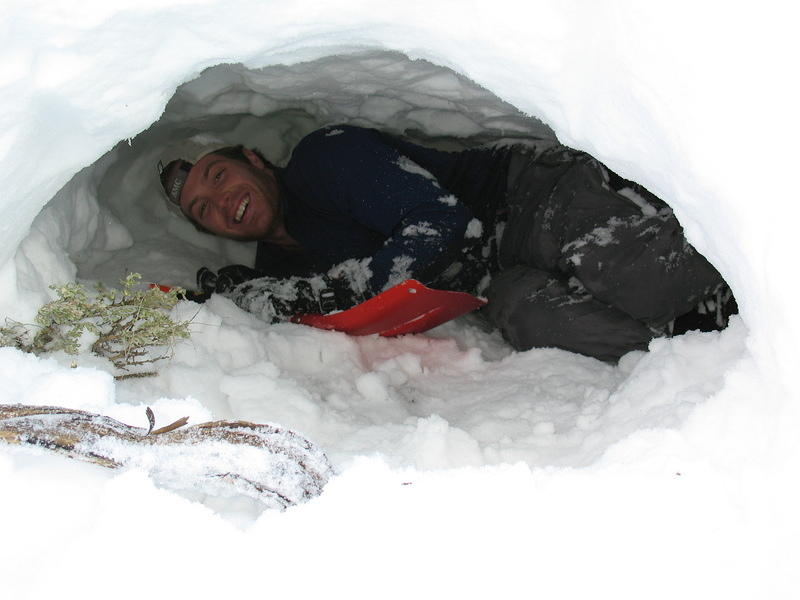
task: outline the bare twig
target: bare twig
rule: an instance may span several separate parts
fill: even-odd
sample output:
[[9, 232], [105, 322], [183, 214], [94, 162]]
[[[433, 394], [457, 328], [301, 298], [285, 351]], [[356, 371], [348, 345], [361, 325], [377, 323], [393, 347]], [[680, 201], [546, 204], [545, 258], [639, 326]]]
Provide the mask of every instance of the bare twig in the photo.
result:
[[114, 376], [114, 380], [123, 380], [135, 378], [142, 378], [156, 376], [159, 374], [155, 371], [148, 371], [146, 372], [142, 372], [119, 374]]
[[147, 406], [146, 411], [146, 415], [148, 420], [149, 426], [148, 431], [146, 435], [150, 435], [155, 425], [155, 416], [151, 408]]
[[183, 417], [170, 424], [155, 430], [152, 430], [148, 435], [157, 435], [164, 434], [184, 426], [188, 423], [189, 417]]

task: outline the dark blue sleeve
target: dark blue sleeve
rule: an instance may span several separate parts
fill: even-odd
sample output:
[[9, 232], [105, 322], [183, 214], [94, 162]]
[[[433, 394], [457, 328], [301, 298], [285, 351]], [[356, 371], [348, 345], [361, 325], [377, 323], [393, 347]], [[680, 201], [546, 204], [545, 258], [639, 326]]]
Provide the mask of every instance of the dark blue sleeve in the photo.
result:
[[291, 159], [304, 162], [319, 194], [324, 194], [330, 209], [346, 214], [355, 222], [386, 237], [385, 241], [372, 257], [370, 286], [375, 293], [409, 278], [432, 280], [451, 263], [447, 258], [462, 248], [467, 225], [472, 218], [471, 211], [441, 186], [430, 173], [384, 142], [378, 131], [346, 126], [335, 126], [312, 133], [298, 145]]

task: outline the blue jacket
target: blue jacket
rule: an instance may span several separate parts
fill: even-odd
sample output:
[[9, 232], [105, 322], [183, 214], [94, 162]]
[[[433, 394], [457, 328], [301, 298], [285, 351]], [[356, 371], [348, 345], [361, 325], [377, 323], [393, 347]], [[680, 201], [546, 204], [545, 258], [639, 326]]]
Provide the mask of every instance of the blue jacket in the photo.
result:
[[256, 268], [268, 275], [281, 277], [321, 273], [349, 259], [367, 259], [371, 275], [367, 292], [373, 294], [410, 277], [441, 287], [474, 291], [480, 277], [490, 266], [486, 244], [494, 231], [486, 230], [484, 221], [491, 221], [493, 230], [494, 209], [505, 190], [506, 152], [485, 149], [456, 152], [444, 152], [421, 147], [370, 129], [339, 125], [317, 130], [299, 141], [286, 168], [277, 170], [287, 231], [303, 247], [301, 252], [288, 252], [268, 243], [259, 243]]

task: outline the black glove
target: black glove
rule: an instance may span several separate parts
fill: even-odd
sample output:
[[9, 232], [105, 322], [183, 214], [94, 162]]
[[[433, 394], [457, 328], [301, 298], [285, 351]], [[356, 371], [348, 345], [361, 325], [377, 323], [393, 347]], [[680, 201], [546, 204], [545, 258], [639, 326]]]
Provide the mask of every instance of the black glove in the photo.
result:
[[230, 265], [220, 269], [217, 274], [215, 290], [217, 293], [224, 294], [231, 291], [237, 286], [245, 282], [265, 276], [265, 273], [243, 265]]
[[238, 285], [247, 281], [262, 277], [264, 274], [257, 270], [243, 265], [230, 265], [222, 268], [216, 273], [205, 267], [201, 267], [198, 271], [196, 277], [199, 291], [207, 294], [218, 293], [222, 294], [231, 290]]
[[208, 299], [214, 293], [223, 294], [232, 290], [238, 285], [247, 281], [261, 277], [264, 274], [257, 270], [243, 265], [231, 265], [222, 268], [216, 273], [206, 267], [202, 267], [197, 271], [196, 278], [198, 291], [187, 291], [185, 297], [189, 300], [201, 303]]
[[206, 267], [201, 267], [197, 272], [196, 276], [197, 286], [197, 290], [196, 295], [203, 298], [203, 301], [216, 291], [217, 274]]

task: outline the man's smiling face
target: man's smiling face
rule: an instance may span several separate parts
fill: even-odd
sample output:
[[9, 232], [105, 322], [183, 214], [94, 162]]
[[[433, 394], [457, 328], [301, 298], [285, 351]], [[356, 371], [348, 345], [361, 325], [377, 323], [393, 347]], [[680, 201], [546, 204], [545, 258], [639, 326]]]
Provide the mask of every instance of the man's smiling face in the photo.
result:
[[279, 188], [274, 174], [255, 153], [248, 149], [243, 149], [247, 162], [212, 153], [203, 157], [191, 168], [180, 196], [180, 206], [183, 213], [193, 221], [213, 234], [240, 240], [265, 240], [280, 227], [281, 221]]

